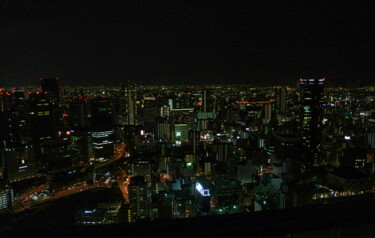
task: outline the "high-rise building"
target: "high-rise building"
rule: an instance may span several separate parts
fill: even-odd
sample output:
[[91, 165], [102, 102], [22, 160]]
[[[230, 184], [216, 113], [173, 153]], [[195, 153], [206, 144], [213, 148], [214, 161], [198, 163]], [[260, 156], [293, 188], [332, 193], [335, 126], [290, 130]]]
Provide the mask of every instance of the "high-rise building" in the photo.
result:
[[27, 135], [32, 138], [35, 154], [36, 162], [40, 165], [43, 152], [41, 150], [42, 144], [48, 141], [58, 137], [58, 131], [60, 131], [59, 125], [60, 121], [57, 112], [57, 105], [53, 105], [51, 101], [46, 97], [46, 95], [39, 92], [30, 95], [29, 103], [29, 107], [28, 111], [26, 115], [27, 127]]
[[89, 121], [90, 109], [89, 104], [85, 101], [81, 100], [83, 101], [76, 101], [69, 104], [70, 113], [69, 114], [69, 122], [73, 129], [84, 129], [89, 127]]
[[81, 130], [77, 130], [75, 131], [71, 131], [70, 140], [70, 147], [74, 164], [84, 163], [88, 163], [92, 157], [93, 159], [94, 157], [92, 138], [92, 133], [91, 131]]
[[137, 108], [136, 101], [137, 95], [136, 84], [129, 81], [128, 81], [124, 84], [122, 84], [121, 88], [124, 99], [124, 105], [122, 110], [124, 110], [122, 114], [123, 114], [125, 124], [128, 125], [136, 125], [137, 123], [136, 116], [137, 118]]
[[57, 106], [59, 102], [59, 83], [58, 85], [59, 78], [41, 78], [41, 84], [42, 94], [45, 94], [48, 99], [48, 101]]
[[250, 183], [254, 182], [253, 181], [252, 177], [253, 175], [253, 165], [252, 161], [248, 160], [245, 160], [238, 163], [237, 164], [237, 180], [241, 182], [241, 184]]
[[32, 177], [36, 175], [36, 170], [34, 158], [34, 152], [31, 144], [27, 141], [22, 141], [22, 143], [16, 144], [11, 145], [13, 146], [8, 146], [0, 150], [0, 159], [4, 161], [5, 169], [4, 173], [7, 181], [12, 182], [18, 181]]
[[300, 89], [300, 104], [301, 108], [300, 117], [300, 133], [301, 141], [307, 153], [306, 155], [308, 160], [312, 163], [317, 163], [319, 158], [320, 144], [321, 131], [322, 121], [322, 102], [324, 91], [324, 83], [325, 79], [324, 78], [320, 79], [300, 79], [299, 85]]
[[93, 131], [91, 135], [92, 137], [92, 143], [94, 160], [100, 162], [102, 162], [111, 158], [114, 154], [114, 148], [113, 131], [111, 130], [104, 130], [102, 131]]
[[[52, 174], [71, 169], [72, 163], [70, 145], [69, 141], [67, 137], [61, 137], [63, 138], [51, 139], [44, 141], [41, 145], [41, 150], [44, 166], [47, 172]], [[70, 135], [70, 131], [66, 131], [68, 132], [64, 132], [67, 136]]]
[[46, 92], [49, 94], [59, 95], [58, 94], [59, 89], [58, 82], [59, 78], [41, 78], [41, 88], [43, 93]]
[[147, 220], [149, 217], [149, 206], [147, 190], [147, 186], [143, 176], [135, 176], [130, 179], [129, 187], [128, 185], [129, 196], [129, 200], [131, 207], [131, 220], [134, 221]]
[[272, 104], [266, 103], [268, 104], [263, 104], [264, 108], [264, 119], [267, 123], [270, 122], [270, 121], [272, 117]]
[[143, 99], [143, 103], [141, 111], [141, 118], [140, 122], [143, 124], [146, 129], [149, 129], [154, 127], [157, 115], [156, 98], [154, 97], [148, 97], [144, 96]]
[[22, 88], [20, 89], [15, 89], [13, 90], [14, 96], [14, 100], [16, 106], [17, 104], [17, 106], [21, 104], [24, 104], [25, 96], [24, 90]]
[[160, 121], [162, 122], [158, 122], [156, 126], [156, 132], [155, 130], [156, 138], [163, 141], [168, 141], [172, 140], [172, 128], [171, 122], [167, 121]]
[[11, 206], [15, 199], [13, 190], [10, 186], [6, 184], [1, 180], [0, 181], [0, 211], [3, 209], [5, 209]]

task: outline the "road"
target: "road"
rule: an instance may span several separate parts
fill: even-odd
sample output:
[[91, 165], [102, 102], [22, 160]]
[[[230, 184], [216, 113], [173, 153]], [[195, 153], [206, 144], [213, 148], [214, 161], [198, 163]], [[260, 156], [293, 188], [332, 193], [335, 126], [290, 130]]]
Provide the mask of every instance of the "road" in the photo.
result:
[[35, 205], [40, 205], [47, 202], [67, 196], [73, 195], [73, 194], [92, 189], [102, 187], [107, 187], [107, 186], [98, 183], [89, 185], [85, 184], [80, 186], [73, 187], [69, 189], [54, 193], [50, 195], [46, 195], [46, 197], [41, 198], [37, 200], [30, 199], [14, 204], [12, 208], [15, 213], [23, 211], [30, 208]]
[[43, 184], [39, 186], [35, 188], [34, 188], [27, 193], [27, 194], [22, 196], [19, 200], [18, 202], [22, 202], [34, 196], [38, 193], [44, 190], [45, 188], [45, 184]]
[[[23, 196], [13, 204], [12, 208], [14, 212], [20, 212], [26, 209], [32, 208], [30, 206], [41, 204], [50, 200], [57, 199], [77, 193], [83, 191], [95, 188], [102, 187], [107, 187], [109, 186], [97, 183], [96, 184], [88, 185], [86, 184], [69, 188], [69, 189], [54, 193], [43, 198], [41, 198], [35, 201], [30, 198], [34, 196], [45, 189], [45, 184], [39, 186], [33, 189]], [[117, 144], [114, 148], [115, 150], [115, 154], [112, 159], [108, 160], [104, 162], [95, 164], [93, 169], [96, 169], [107, 166], [117, 160], [125, 157], [129, 157], [129, 153], [125, 151], [126, 144], [122, 142], [121, 144]], [[121, 190], [123, 193], [125, 201], [129, 201], [127, 194], [127, 187], [128, 183], [126, 173], [123, 178], [119, 184]], [[86, 166], [83, 170], [85, 171], [87, 168]]]
[[118, 176], [117, 179], [118, 184], [121, 191], [124, 199], [126, 203], [129, 203], [129, 198], [128, 187], [130, 179], [130, 175], [129, 177], [124, 170], [123, 172], [122, 170], [121, 175]]

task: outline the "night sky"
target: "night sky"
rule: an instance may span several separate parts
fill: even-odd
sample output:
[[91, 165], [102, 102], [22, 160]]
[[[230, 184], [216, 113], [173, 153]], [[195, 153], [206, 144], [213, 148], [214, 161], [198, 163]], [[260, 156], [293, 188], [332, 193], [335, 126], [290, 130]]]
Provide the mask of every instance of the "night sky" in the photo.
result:
[[31, 1], [0, 0], [0, 86], [16, 86], [38, 84], [40, 77], [60, 77], [63, 84], [84, 85], [106, 84], [117, 85], [124, 80], [131, 80], [141, 84], [179, 84], [232, 83], [245, 84], [268, 83], [294, 85], [300, 77], [326, 77], [328, 82], [333, 85], [354, 86], [374, 84], [374, 38], [372, 34], [374, 30], [374, 1], [305, 1], [301, 0], [255, 1], [154, 1], [65, 1], [61, 0]]

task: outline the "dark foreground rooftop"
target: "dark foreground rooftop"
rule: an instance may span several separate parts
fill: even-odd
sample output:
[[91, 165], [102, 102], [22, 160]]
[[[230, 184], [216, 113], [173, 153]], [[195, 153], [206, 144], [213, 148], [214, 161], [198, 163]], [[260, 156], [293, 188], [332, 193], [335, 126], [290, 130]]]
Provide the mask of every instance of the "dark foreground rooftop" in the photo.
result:
[[268, 211], [231, 215], [209, 216], [186, 219], [162, 220], [146, 223], [119, 224], [95, 226], [85, 226], [65, 227], [62, 225], [49, 230], [35, 228], [24, 230], [19, 230], [15, 227], [13, 230], [6, 233], [0, 233], [0, 237], [169, 237], [259, 237], [371, 237], [375, 237], [375, 198], [372, 196], [359, 199], [340, 201], [334, 204], [318, 205], [289, 209]]

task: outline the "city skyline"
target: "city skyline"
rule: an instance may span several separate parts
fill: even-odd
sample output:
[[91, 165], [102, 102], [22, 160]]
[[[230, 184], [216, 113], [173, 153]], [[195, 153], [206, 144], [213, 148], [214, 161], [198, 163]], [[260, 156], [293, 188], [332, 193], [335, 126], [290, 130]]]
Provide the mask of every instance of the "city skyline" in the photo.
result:
[[375, 237], [375, 127], [374, 40], [373, 36], [375, 6], [371, 1], [253, 0], [224, 1], [142, 1], [63, 0], [57, 1], [28, 0], [2, 0], [0, 7], [0, 238], [27, 235], [45, 237], [141, 237], [145, 236], [176, 237], [235, 237], [348, 236]]
[[[114, 228], [118, 231], [128, 228], [128, 223], [144, 224], [148, 227], [158, 226], [158, 234], [164, 234], [166, 225], [176, 236], [181, 230], [168, 223], [164, 224], [165, 219], [187, 225], [195, 219], [202, 219], [202, 227], [211, 219], [219, 220], [231, 215], [236, 225], [223, 228], [224, 232], [249, 232], [256, 227], [253, 223], [244, 229], [239, 228], [239, 219], [248, 224], [252, 219], [272, 228], [268, 232], [276, 236], [295, 230], [288, 228], [284, 231], [274, 228], [273, 222], [266, 218], [271, 211], [278, 224], [285, 211], [302, 217], [317, 216], [315, 221], [300, 219], [303, 229], [319, 231], [327, 219], [332, 219], [335, 225], [340, 224], [337, 216], [343, 217], [341, 206], [355, 210], [368, 226], [370, 221], [365, 219], [368, 210], [358, 211], [358, 204], [372, 206], [375, 188], [375, 92], [373, 87], [349, 88], [325, 87], [328, 78], [301, 78], [297, 87], [277, 86], [262, 87], [237, 85], [223, 86], [217, 85], [164, 87], [160, 86], [144, 87], [129, 81], [117, 87], [106, 86], [86, 87], [60, 87], [62, 78], [40, 78], [38, 87], [0, 89], [0, 218], [3, 224], [0, 233], [27, 233], [38, 234], [38, 230], [62, 229], [69, 234], [77, 229], [123, 226]], [[334, 212], [323, 219], [312, 211], [322, 206]], [[287, 223], [297, 224], [296, 219]], [[34, 220], [39, 220], [38, 229]]]

